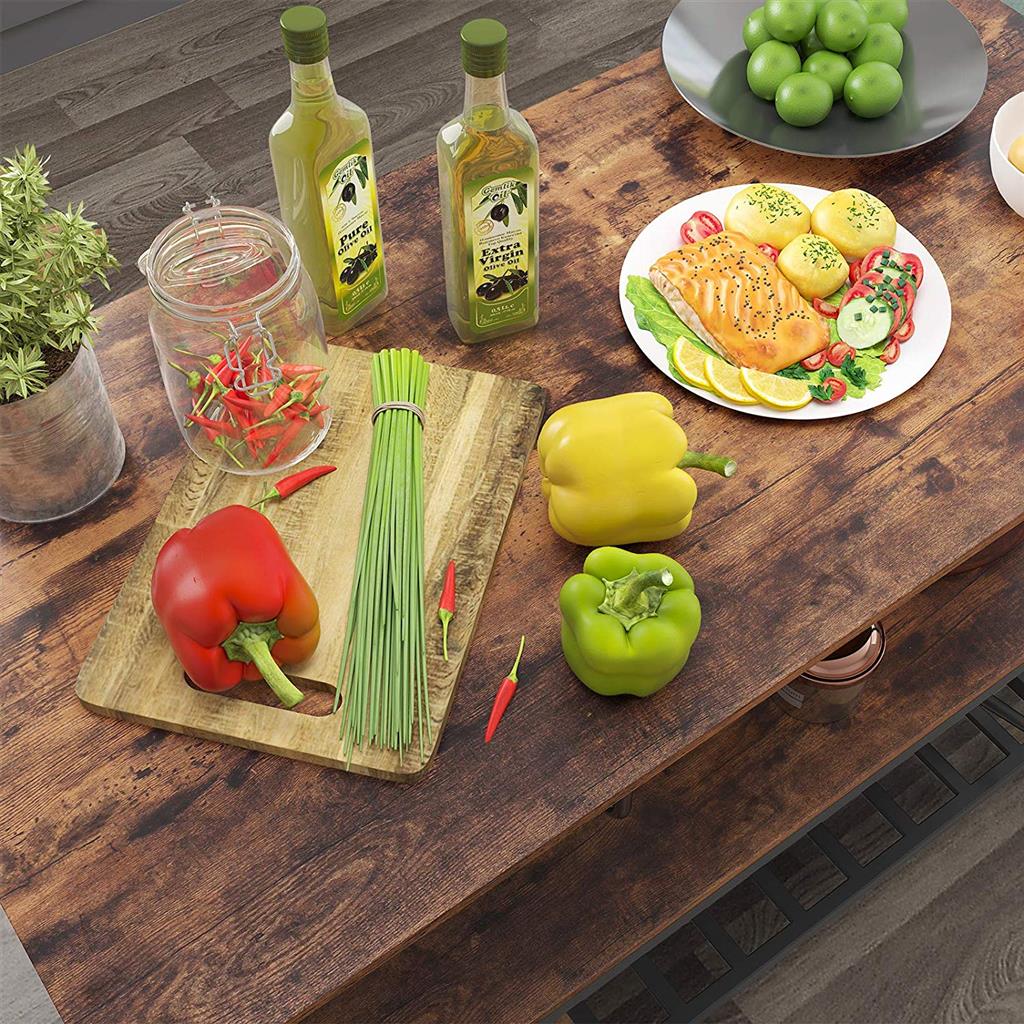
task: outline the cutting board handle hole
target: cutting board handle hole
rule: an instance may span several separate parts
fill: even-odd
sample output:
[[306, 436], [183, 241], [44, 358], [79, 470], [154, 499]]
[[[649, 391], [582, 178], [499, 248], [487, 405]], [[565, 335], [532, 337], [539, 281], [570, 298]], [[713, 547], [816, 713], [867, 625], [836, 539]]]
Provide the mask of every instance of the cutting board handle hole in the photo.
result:
[[[333, 708], [334, 686], [317, 680], [305, 679], [293, 674], [292, 679], [305, 695], [305, 699], [289, 711], [316, 717], [331, 715]], [[210, 693], [210, 696], [282, 708], [272, 690], [264, 683], [259, 681], [244, 681], [231, 689], [218, 693]], [[205, 693], [191, 681], [186, 674], [182, 673], [183, 681], [192, 689]]]

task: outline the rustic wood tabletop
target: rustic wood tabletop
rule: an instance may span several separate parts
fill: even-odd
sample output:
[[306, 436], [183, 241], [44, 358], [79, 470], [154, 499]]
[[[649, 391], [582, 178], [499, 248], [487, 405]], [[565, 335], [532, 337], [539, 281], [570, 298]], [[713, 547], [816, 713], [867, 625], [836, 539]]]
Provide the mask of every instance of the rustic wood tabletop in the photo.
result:
[[[343, 340], [364, 349], [413, 343], [438, 362], [530, 379], [548, 387], [551, 406], [628, 390], [667, 392], [695, 445], [732, 452], [742, 467], [734, 480], [704, 482], [693, 525], [669, 550], [697, 580], [706, 626], [683, 677], [653, 700], [610, 703], [579, 687], [561, 659], [556, 594], [584, 554], [550, 532], [533, 458], [509, 521], [440, 753], [418, 784], [401, 787], [90, 716], [74, 698], [74, 677], [185, 455], [146, 338], [147, 295], [131, 290], [106, 307], [98, 353], [130, 454], [111, 495], [69, 523], [1, 530], [4, 747], [0, 778], [6, 797], [0, 844], [3, 905], [67, 1022], [117, 1020], [215, 1020], [295, 1019], [317, 1006], [735, 720], [861, 628], [904, 602], [1024, 518], [1024, 359], [1015, 340], [1024, 321], [1013, 295], [1024, 241], [988, 175], [988, 131], [995, 109], [1017, 89], [1024, 63], [1024, 20], [983, 0], [958, 0], [986, 42], [991, 69], [986, 96], [964, 125], [921, 151], [862, 162], [808, 160], [759, 149], [700, 120], [677, 96], [652, 50], [527, 110], [541, 143], [543, 206], [542, 320], [536, 330], [474, 350], [458, 346], [445, 315], [433, 158], [418, 159], [383, 177], [380, 192], [392, 290], [384, 313]], [[628, 339], [616, 304], [619, 263], [636, 232], [663, 208], [707, 187], [761, 179], [837, 188], [856, 184], [884, 198], [942, 265], [954, 301], [953, 331], [936, 369], [909, 394], [865, 416], [815, 424], [756, 421], [700, 401], [668, 385]], [[254, 206], [270, 199], [263, 133], [282, 101], [277, 60], [225, 69], [216, 90], [252, 103], [230, 117], [238, 135], [198, 125], [187, 153], [176, 140], [121, 165], [125, 214], [152, 205], [137, 249], [176, 214], [177, 193], [211, 187], [193, 161], [221, 161]], [[486, 713], [519, 631], [529, 634], [520, 692], [495, 745], [481, 743]], [[82, 161], [102, 159], [87, 127], [110, 114], [125, 83], [76, 86], [69, 72]], [[231, 45], [237, 19], [214, 32], [214, 53]], [[40, 123], [67, 109], [41, 98]], [[129, 87], [146, 86], [141, 64]]]

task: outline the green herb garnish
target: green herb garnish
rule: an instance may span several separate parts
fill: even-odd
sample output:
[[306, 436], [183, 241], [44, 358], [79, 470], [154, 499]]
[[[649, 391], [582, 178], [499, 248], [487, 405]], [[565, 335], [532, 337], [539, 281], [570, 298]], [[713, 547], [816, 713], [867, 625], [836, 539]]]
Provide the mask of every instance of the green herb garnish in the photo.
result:
[[789, 379], [800, 380], [805, 380], [809, 379], [810, 375], [807, 370], [802, 367], [799, 363], [797, 363], [778, 371], [777, 370], [775, 375]]

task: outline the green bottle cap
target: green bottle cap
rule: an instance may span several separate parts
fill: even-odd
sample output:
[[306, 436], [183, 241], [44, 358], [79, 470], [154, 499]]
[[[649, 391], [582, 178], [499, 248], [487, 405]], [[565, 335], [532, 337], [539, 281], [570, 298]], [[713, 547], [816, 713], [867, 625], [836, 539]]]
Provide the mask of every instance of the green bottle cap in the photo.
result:
[[284, 42], [285, 51], [290, 61], [300, 64], [313, 64], [322, 60], [328, 55], [329, 47], [326, 14], [319, 8], [312, 5], [299, 5], [285, 9], [280, 18], [280, 25]]
[[507, 55], [508, 33], [504, 25], [496, 20], [488, 18], [473, 19], [465, 24], [461, 31], [461, 56], [463, 68], [468, 75], [481, 78], [494, 77], [505, 72], [507, 64]]

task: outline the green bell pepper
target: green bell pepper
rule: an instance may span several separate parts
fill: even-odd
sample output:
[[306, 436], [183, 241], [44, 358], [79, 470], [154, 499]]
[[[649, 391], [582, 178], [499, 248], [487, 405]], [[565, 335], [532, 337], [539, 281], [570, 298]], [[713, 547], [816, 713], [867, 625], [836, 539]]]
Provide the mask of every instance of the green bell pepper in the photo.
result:
[[701, 612], [691, 576], [675, 560], [660, 554], [637, 554], [611, 546], [594, 549], [585, 560], [583, 572], [568, 579], [561, 589], [559, 601], [562, 617], [561, 636], [563, 652], [569, 667], [586, 686], [602, 695], [632, 694], [645, 697], [661, 689], [683, 669], [700, 628]]

